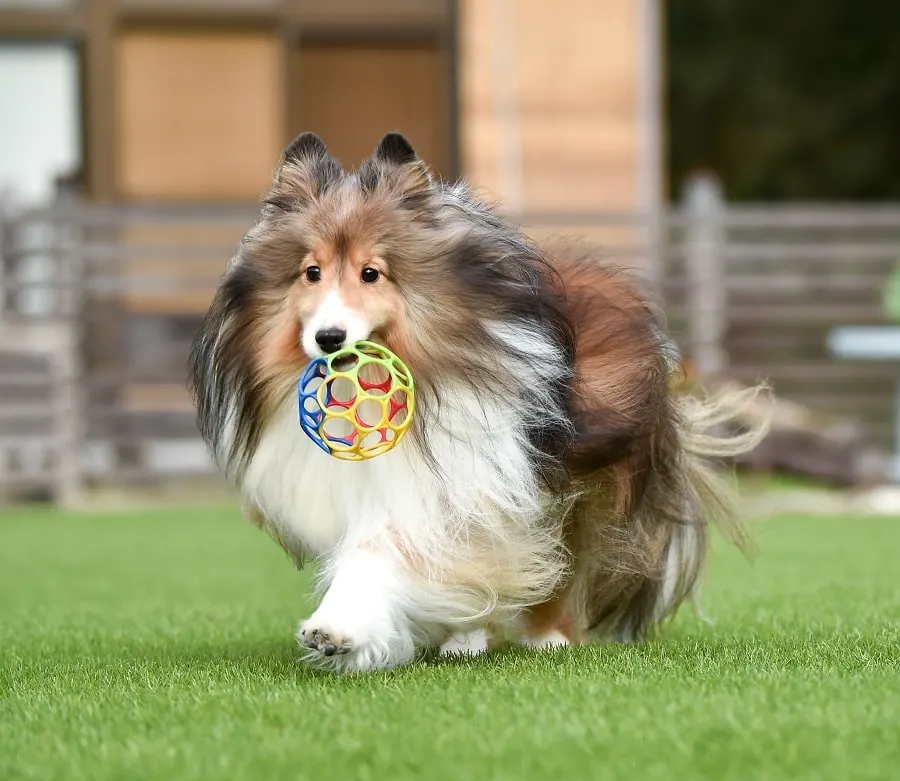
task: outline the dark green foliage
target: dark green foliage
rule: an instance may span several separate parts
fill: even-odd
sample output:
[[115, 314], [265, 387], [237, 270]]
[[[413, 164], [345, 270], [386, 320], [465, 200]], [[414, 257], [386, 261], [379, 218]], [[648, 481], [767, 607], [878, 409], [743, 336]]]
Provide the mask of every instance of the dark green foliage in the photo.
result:
[[893, 0], [678, 0], [667, 4], [668, 87], [671, 197], [678, 198], [685, 175], [697, 167], [711, 167], [722, 177], [729, 200], [831, 199], [842, 200], [900, 198], [900, 6]]

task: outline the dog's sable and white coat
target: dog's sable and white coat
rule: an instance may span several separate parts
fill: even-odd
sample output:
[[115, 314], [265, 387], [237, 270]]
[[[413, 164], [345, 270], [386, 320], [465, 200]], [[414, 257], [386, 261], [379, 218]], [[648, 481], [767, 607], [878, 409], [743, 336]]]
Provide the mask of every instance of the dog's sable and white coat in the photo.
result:
[[[726, 495], [705, 459], [736, 454], [756, 444], [761, 430], [725, 439], [710, 430], [731, 419], [735, 398], [701, 402], [676, 396], [669, 387], [673, 363], [660, 320], [625, 273], [564, 251], [543, 253], [462, 186], [436, 183], [402, 135], [388, 134], [361, 169], [346, 174], [316, 135], [302, 134], [286, 149], [260, 216], [231, 262], [194, 345], [191, 367], [201, 429], [219, 465], [242, 492], [249, 517], [269, 530], [298, 563], [310, 555], [320, 561], [322, 604], [298, 631], [310, 660], [338, 670], [359, 671], [403, 664], [428, 647], [475, 654], [501, 635], [540, 648], [601, 637], [638, 639], [673, 612], [693, 591], [705, 557], [709, 520], [724, 520], [731, 531]], [[405, 360], [417, 382], [417, 413], [410, 433], [395, 449], [376, 459], [352, 464], [327, 457], [301, 431], [297, 417], [296, 382], [309, 358], [322, 353], [322, 330], [349, 343], [366, 337], [383, 343]]]

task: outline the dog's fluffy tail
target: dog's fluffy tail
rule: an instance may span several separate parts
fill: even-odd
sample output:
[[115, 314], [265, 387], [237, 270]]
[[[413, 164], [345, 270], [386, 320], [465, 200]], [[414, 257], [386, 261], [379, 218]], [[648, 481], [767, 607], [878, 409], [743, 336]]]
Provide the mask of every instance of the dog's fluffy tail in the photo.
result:
[[[722, 468], [722, 463], [752, 450], [762, 441], [768, 432], [771, 409], [769, 388], [763, 385], [737, 390], [728, 390], [706, 397], [688, 395], [677, 397], [676, 431], [680, 457], [673, 460], [677, 463], [680, 508], [668, 507], [676, 522], [668, 524], [669, 536], [662, 580], [653, 612], [654, 624], [673, 614], [685, 599], [693, 600], [695, 588], [703, 572], [709, 541], [709, 528], [715, 525], [728, 540], [747, 551], [748, 537], [737, 504], [736, 495]], [[764, 411], [763, 416], [756, 414], [761, 406]]]
[[692, 395], [678, 395], [671, 399], [670, 414], [661, 419], [654, 439], [652, 461], [639, 495], [627, 481], [624, 485], [634, 498], [619, 525], [607, 524], [592, 526], [597, 536], [592, 549], [600, 575], [594, 574], [591, 635], [627, 641], [640, 640], [675, 613], [683, 602], [694, 601], [696, 588], [703, 572], [709, 546], [710, 529], [714, 526], [737, 545], [746, 548], [747, 537], [723, 463], [753, 448], [767, 435], [768, 419], [755, 413], [769, 394], [766, 385], [738, 391], [727, 391], [702, 398]]
[[648, 579], [620, 616], [612, 634], [623, 640], [639, 639], [675, 613], [683, 602], [692, 601], [696, 608], [695, 591], [704, 569], [709, 545], [710, 528], [715, 526], [730, 540], [746, 551], [748, 538], [737, 505], [735, 493], [722, 467], [723, 463], [756, 447], [768, 432], [768, 417], [753, 414], [769, 396], [768, 387], [762, 385], [751, 388], [725, 391], [710, 396], [680, 395], [674, 399], [674, 436], [664, 438], [644, 498], [634, 509], [635, 529], [656, 529], [661, 537], [653, 548], [659, 552], [654, 577]]
[[[746, 539], [743, 525], [740, 520], [733, 490], [723, 476], [721, 468], [715, 465], [753, 450], [767, 435], [771, 416], [770, 393], [768, 386], [758, 385], [753, 387], [722, 391], [717, 394], [702, 398], [694, 395], [685, 395], [677, 399], [678, 411], [677, 420], [678, 436], [683, 455], [682, 462], [685, 483], [694, 519], [714, 523], [733, 542], [743, 545]], [[755, 414], [760, 408], [764, 409], [762, 415]]]

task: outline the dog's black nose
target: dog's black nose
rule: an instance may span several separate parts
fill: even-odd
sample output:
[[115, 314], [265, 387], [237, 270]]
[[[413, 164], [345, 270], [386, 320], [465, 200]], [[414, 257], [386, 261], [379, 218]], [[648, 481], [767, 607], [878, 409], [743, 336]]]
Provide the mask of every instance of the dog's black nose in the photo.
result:
[[315, 334], [315, 339], [320, 348], [326, 353], [333, 353], [340, 349], [343, 345], [346, 338], [346, 331], [341, 329], [330, 328], [320, 330]]

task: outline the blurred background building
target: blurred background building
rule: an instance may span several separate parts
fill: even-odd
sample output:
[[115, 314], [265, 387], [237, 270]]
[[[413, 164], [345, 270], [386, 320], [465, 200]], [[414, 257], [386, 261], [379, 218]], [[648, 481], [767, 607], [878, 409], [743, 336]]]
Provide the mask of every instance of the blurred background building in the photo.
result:
[[[851, 453], [871, 444], [893, 449], [895, 365], [870, 355], [892, 332], [847, 334], [840, 328], [889, 325], [883, 292], [900, 257], [899, 148], [900, 64], [889, 36], [891, 11], [839, 0], [778, 5], [734, 0], [487, 0], [0, 0], [0, 486], [75, 496], [87, 485], [129, 483], [210, 471], [183, 382], [187, 349], [225, 262], [250, 222], [284, 144], [302, 129], [318, 132], [345, 166], [358, 165], [385, 131], [401, 130], [442, 177], [464, 176], [502, 202], [504, 211], [540, 239], [565, 234], [586, 239], [643, 271], [666, 299], [673, 328], [689, 365], [704, 378], [749, 381], [768, 376], [781, 394], [828, 420], [851, 420], [847, 443], [824, 470], [852, 482], [860, 468]], [[791, 447], [821, 461], [821, 440], [813, 437]]]
[[83, 172], [83, 190], [92, 200], [165, 203], [247, 203], [257, 198], [284, 143], [300, 128], [314, 127], [347, 166], [360, 163], [385, 128], [402, 127], [426, 160], [447, 177], [465, 174], [524, 209], [631, 210], [659, 195], [660, 144], [658, 118], [658, 3], [645, 0], [566, 0], [556, 4], [510, 0], [134, 0], [3, 0], [0, 4], [0, 87], [4, 110], [2, 179], [18, 188], [22, 197], [49, 198], [58, 175]]

